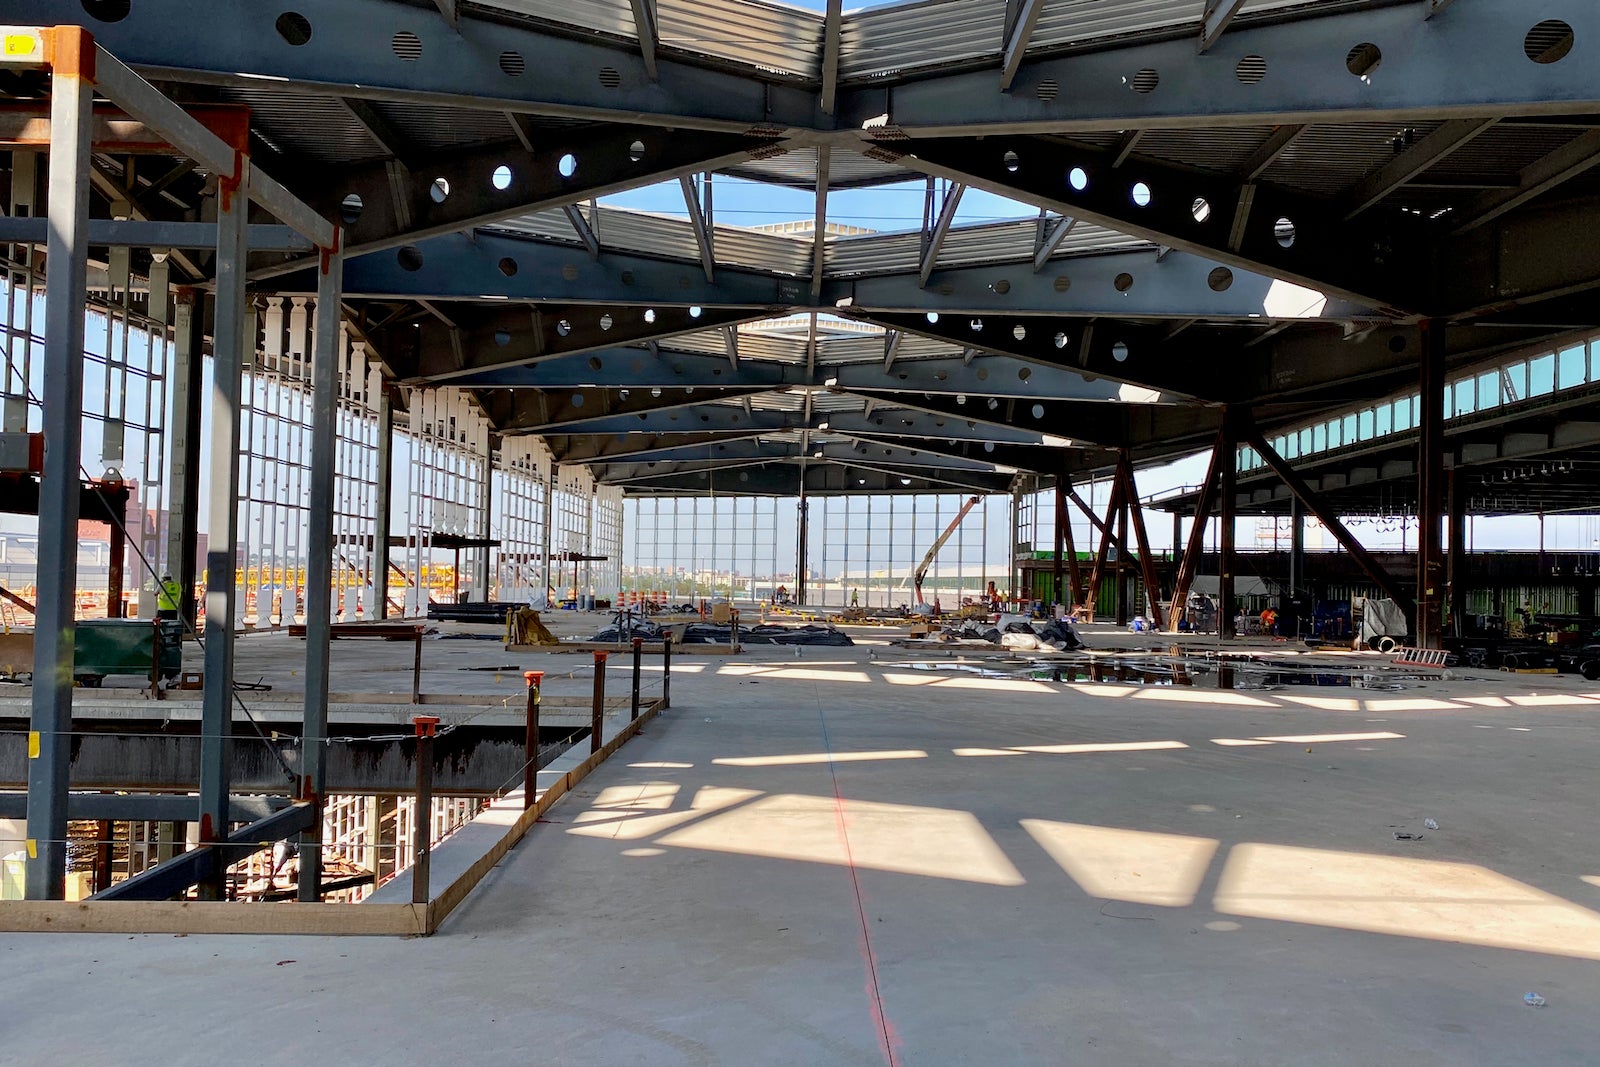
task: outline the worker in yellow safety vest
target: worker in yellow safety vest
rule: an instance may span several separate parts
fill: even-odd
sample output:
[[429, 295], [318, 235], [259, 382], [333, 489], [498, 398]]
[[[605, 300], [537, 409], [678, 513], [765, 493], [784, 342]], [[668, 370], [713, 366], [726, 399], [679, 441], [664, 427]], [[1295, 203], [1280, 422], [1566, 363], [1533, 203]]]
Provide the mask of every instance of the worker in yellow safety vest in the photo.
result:
[[157, 616], [161, 619], [177, 619], [179, 615], [179, 608], [181, 601], [181, 585], [169, 574], [164, 574], [160, 580], [157, 592]]

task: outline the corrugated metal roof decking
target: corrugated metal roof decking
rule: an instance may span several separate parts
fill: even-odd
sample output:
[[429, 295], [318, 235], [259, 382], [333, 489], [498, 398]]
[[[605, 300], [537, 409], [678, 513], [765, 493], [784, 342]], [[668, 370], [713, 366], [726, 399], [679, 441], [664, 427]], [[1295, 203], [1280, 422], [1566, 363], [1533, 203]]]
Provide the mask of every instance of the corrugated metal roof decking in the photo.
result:
[[[586, 204], [580, 209], [591, 222], [602, 248], [699, 263], [699, 250], [691, 224], [685, 219], [601, 206], [596, 213]], [[717, 225], [713, 241], [718, 263], [733, 267], [744, 267], [797, 276], [808, 276], [811, 268], [811, 239], [799, 239], [732, 226]], [[538, 239], [571, 242], [576, 240], [570, 223], [562, 210], [551, 209], [495, 224], [493, 229]]]
[[[657, 0], [656, 16], [661, 49], [727, 61], [791, 78], [819, 79], [823, 19], [819, 13], [785, 5], [747, 0]], [[479, 0], [478, 7], [527, 17], [553, 26], [583, 30], [637, 41], [637, 33], [629, 0]]]
[[[939, 265], [946, 267], [1032, 260], [1038, 223], [1031, 218], [1005, 222], [952, 228], [941, 250]], [[856, 276], [879, 273], [895, 273], [917, 268], [921, 254], [921, 233], [914, 231], [829, 240], [824, 249], [825, 270], [832, 276]], [[1149, 247], [1149, 243], [1093, 224], [1079, 223], [1061, 244], [1054, 258]]]

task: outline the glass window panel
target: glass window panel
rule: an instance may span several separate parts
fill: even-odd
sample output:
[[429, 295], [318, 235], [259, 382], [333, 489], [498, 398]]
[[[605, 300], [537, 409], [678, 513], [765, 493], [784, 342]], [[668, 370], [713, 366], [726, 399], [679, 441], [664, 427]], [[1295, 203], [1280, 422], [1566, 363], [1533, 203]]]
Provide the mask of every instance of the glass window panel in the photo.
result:
[[1582, 344], [1563, 350], [1559, 355], [1558, 360], [1557, 389], [1569, 389], [1584, 383], [1587, 377], [1587, 360], [1586, 347]]
[[1529, 364], [1529, 396], [1547, 395], [1555, 389], [1555, 353], [1547, 353], [1531, 360]]
[[1393, 430], [1393, 407], [1389, 404], [1384, 404], [1377, 408], [1375, 413], [1376, 427], [1376, 433], [1380, 436], [1389, 435]]

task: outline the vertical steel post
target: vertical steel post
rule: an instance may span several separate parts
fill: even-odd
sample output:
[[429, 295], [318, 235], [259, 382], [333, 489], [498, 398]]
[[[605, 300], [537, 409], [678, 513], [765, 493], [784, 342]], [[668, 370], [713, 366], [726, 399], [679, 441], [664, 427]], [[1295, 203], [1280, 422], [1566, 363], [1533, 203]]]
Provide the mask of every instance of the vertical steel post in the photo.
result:
[[389, 613], [388, 590], [391, 565], [390, 545], [393, 462], [393, 406], [388, 388], [381, 388], [377, 416], [378, 453], [377, 458], [377, 491], [373, 553], [370, 557], [376, 603], [374, 617], [379, 620], [387, 620]]
[[62, 899], [65, 892], [72, 711], [81, 443], [92, 102], [95, 46], [91, 36], [77, 27], [56, 28], [51, 106], [43, 402], [45, 453], [39, 500], [37, 570], [40, 577], [36, 608], [28, 772], [26, 897], [33, 900]]
[[[203, 844], [216, 844], [227, 837], [233, 694], [238, 516], [239, 444], [243, 371], [252, 354], [254, 338], [246, 339], [246, 291], [248, 158], [241, 157], [239, 174], [224, 180], [218, 194], [218, 233], [213, 353], [213, 382], [210, 401], [212, 428], [209, 453], [211, 467], [205, 611], [205, 645], [200, 778], [200, 839]], [[221, 899], [225, 872], [218, 863], [201, 885], [202, 899]]]
[[631, 720], [638, 720], [640, 705], [643, 638], [635, 636], [632, 640], [633, 659], [632, 664], [632, 683]]
[[413, 720], [416, 737], [416, 802], [413, 820], [413, 848], [412, 903], [425, 905], [429, 900], [431, 864], [431, 812], [433, 795], [435, 731], [440, 719], [430, 716], [415, 716]]
[[197, 612], [196, 596], [202, 420], [204, 325], [204, 292], [185, 286], [176, 291], [170, 432], [172, 462], [166, 573], [173, 575], [180, 585], [179, 614], [188, 626], [196, 628]]
[[1464, 473], [1458, 468], [1453, 468], [1448, 474], [1447, 492], [1449, 517], [1449, 539], [1446, 551], [1447, 565], [1449, 630], [1455, 637], [1465, 636], [1467, 575], [1466, 534], [1466, 491]]
[[1052, 604], [1066, 604], [1067, 600], [1064, 586], [1065, 574], [1065, 548], [1067, 529], [1069, 522], [1066, 492], [1068, 478], [1064, 466], [1057, 476], [1054, 503], [1054, 559], [1052, 575]]
[[670, 707], [671, 652], [672, 640], [671, 632], [663, 633], [663, 685], [661, 703], [663, 709]]
[[1237, 432], [1229, 413], [1224, 414], [1224, 435], [1222, 444], [1218, 491], [1220, 499], [1219, 536], [1219, 597], [1218, 636], [1223, 639], [1230, 639], [1236, 636], [1234, 601], [1235, 584], [1234, 579], [1237, 491]]
[[1418, 647], [1430, 648], [1438, 647], [1442, 636], [1443, 582], [1445, 567], [1441, 525], [1444, 508], [1445, 475], [1444, 462], [1445, 323], [1437, 319], [1424, 321], [1421, 330], [1421, 359], [1419, 381], [1419, 403], [1418, 510], [1419, 522], [1415, 637]]
[[109, 532], [107, 610], [107, 619], [122, 619], [125, 615], [123, 600], [125, 563], [127, 554], [126, 521], [126, 500], [120, 508], [115, 506], [105, 493], [100, 493], [99, 498], [108, 522]]
[[337, 251], [322, 252], [313, 327], [312, 376], [311, 468], [307, 518], [305, 691], [302, 730], [302, 780], [299, 784], [300, 799], [309, 802], [315, 811], [311, 827], [300, 837], [299, 901], [320, 901], [322, 857], [322, 809], [326, 782], [325, 757], [330, 666], [331, 617], [333, 610], [333, 526], [338, 410], [343, 256]]
[[524, 802], [525, 810], [533, 806], [537, 789], [538, 758], [540, 751], [540, 711], [543, 671], [525, 671], [524, 676], [527, 688], [525, 735]]
[[805, 494], [805, 487], [802, 480], [801, 492], [798, 508], [798, 540], [797, 549], [795, 606], [804, 607], [806, 603], [806, 585], [809, 548], [808, 544], [809, 524], [809, 503]]
[[414, 640], [414, 659], [413, 663], [411, 703], [414, 705], [422, 703], [420, 686], [423, 652], [423, 638], [424, 628], [421, 624], [415, 627]]
[[603, 745], [601, 738], [603, 723], [606, 663], [608, 656], [607, 652], [598, 650], [593, 653], [594, 661], [594, 677], [590, 748], [591, 753], [597, 753]]
[[1128, 540], [1131, 487], [1122, 478], [1121, 460], [1115, 478], [1123, 482], [1120, 505], [1116, 512], [1117, 532], [1117, 556], [1115, 572], [1115, 609], [1117, 625], [1126, 627], [1129, 623], [1130, 579], [1131, 575], [1128, 556]]

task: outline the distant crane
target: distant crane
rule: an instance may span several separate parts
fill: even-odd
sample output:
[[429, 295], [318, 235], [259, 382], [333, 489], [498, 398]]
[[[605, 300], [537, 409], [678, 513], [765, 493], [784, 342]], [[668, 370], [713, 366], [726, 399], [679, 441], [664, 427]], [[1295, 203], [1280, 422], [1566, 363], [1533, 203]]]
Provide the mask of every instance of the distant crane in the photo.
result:
[[915, 597], [914, 610], [920, 613], [928, 613], [929, 609], [923, 594], [923, 582], [938, 553], [953, 534], [967, 515], [980, 501], [979, 496], [971, 496], [947, 527], [933, 543], [912, 575]]

